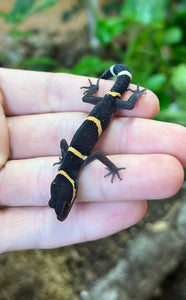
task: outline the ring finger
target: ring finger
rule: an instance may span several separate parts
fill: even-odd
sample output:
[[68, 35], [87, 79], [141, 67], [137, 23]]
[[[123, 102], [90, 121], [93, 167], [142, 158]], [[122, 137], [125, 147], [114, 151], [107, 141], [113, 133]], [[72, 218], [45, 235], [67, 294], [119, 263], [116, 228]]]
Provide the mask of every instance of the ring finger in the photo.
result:
[[[177, 159], [169, 155], [161, 154], [146, 154], [142, 155], [114, 155], [109, 158], [119, 167], [124, 167], [127, 169], [120, 171], [122, 182], [117, 178], [114, 179], [114, 183], [112, 184], [109, 177], [104, 178], [105, 172], [104, 166], [99, 163], [101, 162], [96, 161], [85, 167], [80, 174], [79, 181], [79, 187], [77, 201], [82, 202], [108, 202], [113, 200], [117, 202], [122, 201], [152, 199], [159, 199], [168, 197], [176, 193], [182, 185], [183, 179], [183, 170], [181, 165]], [[51, 166], [58, 158], [33, 158], [35, 159], [13, 160], [8, 162], [0, 174], [0, 205], [13, 206], [46, 206], [50, 197], [50, 184], [57, 172], [55, 167]]]

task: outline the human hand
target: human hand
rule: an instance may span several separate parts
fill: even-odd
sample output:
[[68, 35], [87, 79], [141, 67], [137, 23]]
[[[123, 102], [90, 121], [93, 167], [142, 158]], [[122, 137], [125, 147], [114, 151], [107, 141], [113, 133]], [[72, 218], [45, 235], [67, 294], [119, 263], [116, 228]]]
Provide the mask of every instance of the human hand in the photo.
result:
[[[5, 207], [0, 208], [0, 252], [34, 248], [52, 248], [101, 238], [126, 228], [136, 223], [144, 216], [146, 209], [146, 199], [160, 199], [172, 196], [180, 189], [183, 181], [183, 168], [186, 164], [186, 129], [182, 126], [150, 120], [159, 110], [158, 100], [154, 94], [148, 90], [145, 95], [141, 97], [132, 111], [119, 111], [112, 122], [97, 144], [96, 149], [108, 155], [117, 166], [123, 166], [127, 169], [120, 172], [123, 181], [115, 179], [113, 185], [108, 178], [104, 178], [105, 168], [100, 162], [96, 161], [82, 169], [79, 179], [78, 196], [68, 217], [64, 222], [58, 222], [54, 210], [48, 207], [48, 201], [50, 197], [50, 185], [57, 172], [57, 167], [53, 167], [53, 163], [57, 161], [60, 154], [59, 142], [63, 137], [69, 143], [76, 130], [91, 109], [92, 105], [83, 103], [81, 86], [87, 85], [88, 78], [64, 74], [55, 74], [15, 70], [0, 69], [0, 87], [2, 92], [0, 115], [0, 205]], [[109, 81], [100, 81], [99, 95], [103, 95], [109, 90], [113, 83]], [[126, 92], [123, 99], [128, 99], [130, 92]], [[8, 137], [7, 124], [9, 131]]]

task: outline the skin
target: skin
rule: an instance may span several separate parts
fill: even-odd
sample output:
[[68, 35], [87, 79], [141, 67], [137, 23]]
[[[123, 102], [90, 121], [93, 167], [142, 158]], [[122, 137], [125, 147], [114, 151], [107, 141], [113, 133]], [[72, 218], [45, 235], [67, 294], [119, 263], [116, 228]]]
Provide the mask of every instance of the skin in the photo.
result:
[[[152, 117], [156, 116], [159, 110], [159, 103], [157, 97], [149, 90], [141, 97], [133, 110], [117, 112], [109, 128], [103, 135], [96, 146], [95, 150], [99, 150], [106, 154], [118, 167], [126, 167], [126, 170], [119, 171], [123, 181], [115, 178], [114, 183], [110, 183], [110, 178], [103, 178], [106, 171], [103, 165], [96, 161], [85, 167], [80, 174], [78, 196], [69, 216], [64, 222], [58, 222], [54, 210], [48, 207], [48, 201], [50, 197], [50, 185], [57, 172], [57, 166], [53, 167], [52, 164], [57, 161], [60, 154], [59, 143], [63, 137], [69, 143], [74, 133], [92, 107], [92, 105], [83, 103], [81, 86], [87, 86], [88, 78], [78, 76], [4, 69], [0, 69], [0, 170], [0, 205], [5, 207], [0, 209], [0, 253], [4, 252], [35, 248], [53, 248], [105, 237], [135, 224], [143, 217], [146, 211], [146, 200], [160, 199], [172, 196], [180, 189], [184, 178], [183, 169], [186, 165], [186, 129], [182, 126], [150, 120]], [[98, 96], [103, 96], [111, 87], [114, 82], [101, 80]], [[128, 99], [131, 93], [127, 91], [121, 99]], [[130, 88], [136, 89], [131, 83]]]

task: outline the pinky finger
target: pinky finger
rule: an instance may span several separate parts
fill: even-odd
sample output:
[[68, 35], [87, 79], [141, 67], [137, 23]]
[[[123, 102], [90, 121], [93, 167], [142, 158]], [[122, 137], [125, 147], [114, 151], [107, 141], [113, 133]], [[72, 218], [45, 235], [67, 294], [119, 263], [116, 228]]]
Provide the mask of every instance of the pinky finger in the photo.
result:
[[144, 215], [146, 211], [146, 201], [132, 201], [128, 202], [91, 203], [76, 203], [70, 215], [64, 222], [59, 222], [56, 218], [54, 211], [47, 207], [39, 207], [5, 208], [0, 210], [0, 253], [11, 251], [26, 249], [47, 248], [55, 248], [68, 245], [102, 238], [115, 233], [121, 230], [131, 226], [138, 222]]

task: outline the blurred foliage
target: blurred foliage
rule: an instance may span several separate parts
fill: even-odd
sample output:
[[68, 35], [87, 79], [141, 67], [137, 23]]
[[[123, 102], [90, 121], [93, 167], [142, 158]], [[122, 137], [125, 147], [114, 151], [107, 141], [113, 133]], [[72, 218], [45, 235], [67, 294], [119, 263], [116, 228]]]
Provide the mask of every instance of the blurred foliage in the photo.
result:
[[[56, 61], [47, 58], [29, 59], [22, 62], [22, 65], [34, 69], [41, 69], [53, 71], [65, 71], [77, 74], [92, 76], [97, 76], [113, 63], [124, 63], [130, 66], [133, 74], [134, 82], [153, 90], [158, 96], [160, 100], [161, 111], [158, 117], [160, 119], [172, 120], [178, 123], [186, 125], [186, 49], [185, 45], [186, 39], [185, 33], [186, 23], [186, 0], [181, 0], [109, 0], [103, 2], [100, 8], [101, 13], [97, 14], [97, 26], [95, 34], [99, 40], [100, 44], [100, 49], [93, 55], [88, 55], [81, 57], [78, 63], [70, 69], [60, 68]], [[1, 12], [0, 14], [11, 26], [11, 32], [18, 35], [17, 26], [33, 14], [50, 8], [58, 2], [57, 0], [43, 0], [39, 1], [29, 0], [17, 0], [12, 10], [8, 13]], [[79, 0], [70, 10], [65, 12], [62, 16], [63, 22], [67, 21], [83, 7], [83, 1]], [[88, 1], [84, 1], [84, 5], [88, 3]]]
[[54, 6], [59, 0], [42, 0], [38, 1], [34, 0], [17, 0], [14, 5], [10, 12], [6, 13], [2, 12], [0, 12], [0, 16], [4, 18], [6, 22], [12, 25], [12, 27], [15, 27], [26, 20], [32, 15], [38, 12], [42, 12]]
[[[101, 10], [105, 13], [103, 18], [98, 17], [96, 35], [98, 37], [103, 49], [101, 56], [97, 62], [94, 56], [86, 56], [80, 59], [79, 63], [70, 72], [90, 76], [99, 76], [100, 72], [96, 71], [104, 71], [107, 62], [122, 63], [129, 65], [133, 73], [134, 83], [140, 82], [141, 85], [150, 89], [156, 93], [160, 100], [161, 111], [157, 119], [171, 120], [181, 124], [186, 125], [186, 49], [185, 44], [186, 38], [185, 34], [186, 22], [186, 1], [158, 0], [133, 0], [117, 1], [112, 0], [106, 1]], [[99, 69], [97, 65], [99, 61]]]
[[22, 68], [29, 70], [44, 71], [50, 71], [56, 67], [57, 63], [57, 61], [49, 57], [47, 57], [41, 56], [43, 57], [30, 58], [22, 60], [20, 64], [19, 62], [19, 67]]
[[91, 77], [98, 76], [102, 73], [108, 68], [115, 63], [113, 60], [104, 60], [95, 55], [84, 55], [79, 61], [73, 68], [70, 69], [64, 68], [54, 70], [57, 72], [63, 72], [75, 74], [85, 76], [89, 76]]

